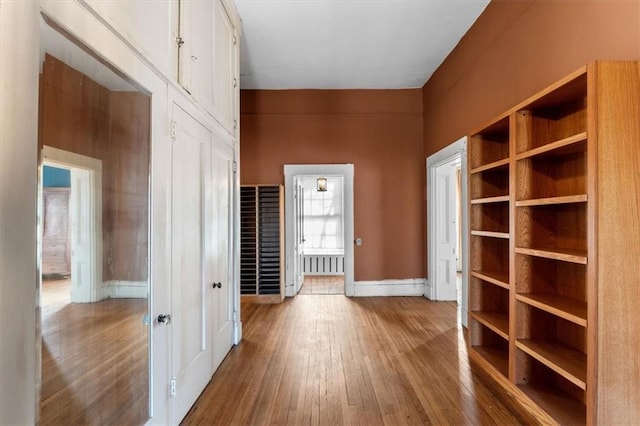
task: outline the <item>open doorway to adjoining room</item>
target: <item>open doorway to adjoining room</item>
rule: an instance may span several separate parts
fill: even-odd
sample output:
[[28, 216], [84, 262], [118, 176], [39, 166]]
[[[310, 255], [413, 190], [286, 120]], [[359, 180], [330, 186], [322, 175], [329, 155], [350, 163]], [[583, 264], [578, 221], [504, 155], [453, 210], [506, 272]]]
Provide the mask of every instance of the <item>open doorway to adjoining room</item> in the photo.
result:
[[297, 190], [298, 210], [296, 216], [296, 229], [300, 239], [299, 252], [302, 258], [302, 267], [299, 271], [302, 275], [302, 286], [298, 294], [302, 295], [315, 294], [344, 294], [344, 220], [343, 177], [337, 176], [311, 175], [313, 176], [296, 176], [295, 183]]
[[468, 280], [467, 276], [468, 260], [468, 216], [466, 138], [463, 138], [427, 158], [427, 192], [428, 250], [428, 288], [425, 296], [433, 300], [457, 302], [459, 323], [467, 325]]
[[338, 164], [334, 165], [285, 165], [285, 229], [286, 251], [285, 261], [286, 279], [286, 295], [290, 297], [299, 294], [343, 294], [352, 297], [354, 293], [353, 206], [353, 181], [354, 167], [350, 164]]

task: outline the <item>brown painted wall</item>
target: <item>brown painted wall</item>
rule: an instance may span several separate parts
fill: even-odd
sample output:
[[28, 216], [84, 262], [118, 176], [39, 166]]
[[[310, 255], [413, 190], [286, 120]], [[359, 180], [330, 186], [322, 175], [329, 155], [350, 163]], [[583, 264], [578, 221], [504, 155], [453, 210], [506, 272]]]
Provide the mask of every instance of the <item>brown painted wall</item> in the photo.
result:
[[302, 90], [276, 91], [241, 91], [241, 180], [243, 184], [271, 184], [284, 182], [283, 165], [289, 164], [353, 163], [355, 168], [354, 186], [355, 236], [363, 239], [363, 245], [355, 248], [355, 280], [368, 280], [416, 278], [425, 276], [425, 262], [424, 157], [422, 153], [422, 95], [420, 89], [407, 90], [338, 90], [324, 91]]
[[143, 281], [147, 279], [148, 211], [148, 182], [150, 130], [150, 99], [142, 94], [125, 92], [112, 92], [50, 55], [46, 55], [41, 81], [40, 112], [40, 146], [45, 145], [103, 160], [103, 280]]
[[585, 64], [596, 59], [640, 60], [640, 2], [633, 0], [588, 1], [552, 0], [525, 1], [493, 0], [458, 45], [423, 88], [424, 132], [425, 155], [428, 156], [488, 122], [492, 118]]

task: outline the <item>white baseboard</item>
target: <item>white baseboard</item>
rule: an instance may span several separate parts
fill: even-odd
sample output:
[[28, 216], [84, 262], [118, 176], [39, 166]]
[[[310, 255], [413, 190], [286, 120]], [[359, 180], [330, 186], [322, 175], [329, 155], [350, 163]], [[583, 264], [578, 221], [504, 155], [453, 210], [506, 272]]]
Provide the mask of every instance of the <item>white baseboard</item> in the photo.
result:
[[114, 280], [105, 282], [103, 286], [103, 293], [101, 299], [114, 298], [148, 298], [148, 285], [147, 281], [122, 281]]
[[355, 281], [354, 297], [360, 297], [387, 296], [424, 296], [426, 287], [426, 279], [422, 278], [417, 278], [413, 279], [390, 279], [378, 281]]

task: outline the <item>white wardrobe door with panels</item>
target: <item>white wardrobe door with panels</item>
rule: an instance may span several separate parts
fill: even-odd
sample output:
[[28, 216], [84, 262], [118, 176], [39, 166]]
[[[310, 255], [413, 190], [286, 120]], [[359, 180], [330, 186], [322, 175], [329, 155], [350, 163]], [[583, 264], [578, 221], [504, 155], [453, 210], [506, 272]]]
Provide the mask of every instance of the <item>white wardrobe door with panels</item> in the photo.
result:
[[172, 424], [178, 424], [183, 418], [211, 378], [213, 371], [211, 335], [213, 287], [207, 284], [215, 281], [215, 274], [213, 261], [215, 236], [213, 222], [212, 177], [212, 133], [174, 103], [174, 119], [176, 126], [176, 135], [173, 141], [172, 158], [172, 233], [172, 276], [171, 349], [171, 368]]
[[223, 143], [220, 138], [216, 136], [213, 155], [213, 194], [215, 239], [214, 260], [216, 281], [213, 286], [213, 369], [216, 370], [233, 345], [233, 302], [234, 298], [233, 283], [232, 249], [233, 235], [233, 189], [234, 175], [233, 168], [234, 154], [233, 149]]

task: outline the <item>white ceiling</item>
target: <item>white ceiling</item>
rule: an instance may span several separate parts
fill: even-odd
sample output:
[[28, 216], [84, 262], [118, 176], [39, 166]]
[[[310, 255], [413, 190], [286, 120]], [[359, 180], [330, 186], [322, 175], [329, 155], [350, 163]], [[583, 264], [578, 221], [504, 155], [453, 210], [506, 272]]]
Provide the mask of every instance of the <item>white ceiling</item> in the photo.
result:
[[488, 4], [490, 0], [235, 0], [243, 25], [240, 67], [242, 89], [310, 89], [411, 88], [422, 87], [455, 46]]

